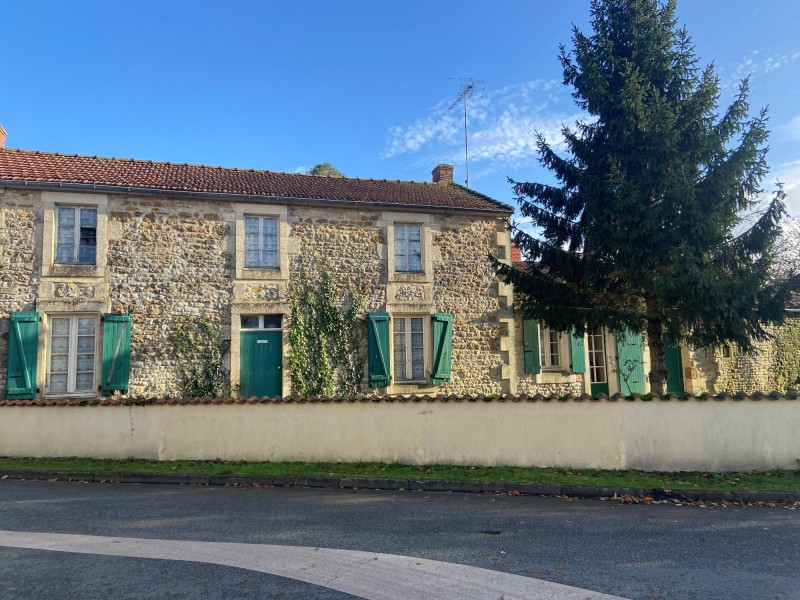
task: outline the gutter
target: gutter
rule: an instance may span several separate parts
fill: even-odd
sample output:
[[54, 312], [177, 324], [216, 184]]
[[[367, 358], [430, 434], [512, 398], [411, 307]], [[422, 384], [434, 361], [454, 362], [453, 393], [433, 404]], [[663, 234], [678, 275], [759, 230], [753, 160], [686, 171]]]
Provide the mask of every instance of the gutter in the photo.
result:
[[103, 192], [109, 193], [208, 199], [217, 199], [235, 201], [251, 201], [269, 204], [277, 203], [298, 205], [341, 206], [365, 209], [376, 208], [413, 211], [417, 212], [456, 213], [487, 215], [495, 217], [512, 215], [513, 211], [496, 211], [459, 207], [446, 207], [430, 205], [416, 205], [381, 202], [365, 202], [296, 197], [192, 191], [93, 184], [0, 179], [0, 186], [12, 188], [52, 190], [52, 189]]

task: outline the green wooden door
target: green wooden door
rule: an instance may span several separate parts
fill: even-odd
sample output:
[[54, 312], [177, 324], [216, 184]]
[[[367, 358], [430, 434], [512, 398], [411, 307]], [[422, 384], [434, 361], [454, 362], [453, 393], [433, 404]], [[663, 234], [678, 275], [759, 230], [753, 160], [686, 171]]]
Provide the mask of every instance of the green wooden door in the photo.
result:
[[616, 334], [617, 340], [617, 352], [620, 390], [623, 395], [628, 396], [636, 393], [645, 394], [645, 380], [643, 358], [642, 336], [627, 330]]
[[685, 391], [684, 387], [683, 372], [681, 353], [681, 349], [679, 346], [672, 344], [665, 339], [664, 341], [665, 359], [666, 367], [668, 371], [667, 388], [667, 392], [675, 394], [683, 394]]
[[282, 331], [248, 331], [240, 333], [240, 376], [241, 394], [246, 397], [254, 396], [261, 397], [266, 396], [270, 397], [282, 395]]

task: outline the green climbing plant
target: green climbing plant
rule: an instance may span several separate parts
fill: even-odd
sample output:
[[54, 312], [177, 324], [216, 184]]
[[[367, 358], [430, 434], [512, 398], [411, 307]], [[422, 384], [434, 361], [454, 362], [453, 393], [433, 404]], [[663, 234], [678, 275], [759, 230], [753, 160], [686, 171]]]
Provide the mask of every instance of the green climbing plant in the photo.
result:
[[349, 289], [343, 292], [338, 292], [326, 267], [317, 261], [321, 275], [319, 280], [312, 282], [305, 267], [299, 268], [292, 284], [290, 340], [292, 348], [289, 358], [293, 394], [306, 396], [311, 395], [354, 394], [360, 391], [366, 359], [365, 348], [365, 325], [362, 317], [366, 295], [362, 289]]
[[224, 396], [230, 394], [230, 373], [224, 363], [224, 358], [230, 347], [230, 339], [225, 339], [222, 324], [204, 315], [199, 317], [180, 317], [168, 338], [176, 365], [180, 394], [184, 397]]

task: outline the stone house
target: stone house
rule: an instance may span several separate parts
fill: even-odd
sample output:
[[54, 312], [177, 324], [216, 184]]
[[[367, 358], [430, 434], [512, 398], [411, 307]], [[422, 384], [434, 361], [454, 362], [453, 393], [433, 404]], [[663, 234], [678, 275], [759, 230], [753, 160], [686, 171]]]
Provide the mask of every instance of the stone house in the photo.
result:
[[[522, 384], [516, 363], [518, 345], [511, 290], [495, 278], [486, 256], [510, 257], [510, 240], [504, 224], [513, 208], [453, 183], [453, 166], [439, 164], [430, 183], [327, 177], [6, 149], [2, 130], [0, 152], [0, 398], [87, 397], [110, 394], [155, 395], [175, 393], [175, 365], [166, 340], [180, 318], [205, 314], [223, 324], [230, 336], [229, 366], [233, 385], [240, 384], [248, 395], [290, 394], [289, 347], [290, 283], [310, 255], [321, 257], [339, 287], [367, 285], [366, 319], [370, 333], [368, 374], [363, 385], [387, 393], [512, 392]], [[561, 380], [541, 391], [560, 390]]]
[[[385, 393], [626, 393], [646, 391], [647, 356], [640, 338], [599, 331], [580, 338], [541, 327], [514, 311], [513, 290], [496, 279], [486, 256], [516, 261], [505, 224], [513, 208], [453, 182], [453, 166], [438, 165], [430, 182], [338, 178], [125, 159], [56, 154], [5, 148], [5, 131], [0, 127], [0, 399], [84, 397], [112, 394], [159, 395], [176, 393], [175, 364], [167, 340], [180, 318], [205, 314], [221, 323], [232, 340], [228, 360], [232, 384], [253, 395], [290, 394], [292, 381], [288, 369], [291, 285], [301, 269], [327, 269], [340, 290], [359, 286], [366, 291], [365, 320], [369, 334], [369, 352], [363, 388]], [[727, 370], [684, 349], [676, 349], [681, 387], [693, 392], [716, 385], [710, 374]]]

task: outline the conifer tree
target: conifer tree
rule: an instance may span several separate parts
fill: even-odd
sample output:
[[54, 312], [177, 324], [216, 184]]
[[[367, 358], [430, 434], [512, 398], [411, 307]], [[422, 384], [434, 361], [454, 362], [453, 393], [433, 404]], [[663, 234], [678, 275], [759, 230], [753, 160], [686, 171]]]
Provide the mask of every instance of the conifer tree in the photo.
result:
[[[572, 97], [588, 117], [563, 131], [567, 150], [562, 156], [539, 134], [537, 140], [541, 164], [551, 171], [558, 184], [511, 182], [523, 216], [530, 218], [538, 233], [532, 236], [512, 224], [513, 237], [529, 264], [522, 270], [493, 261], [500, 277], [514, 285], [523, 312], [558, 330], [606, 327], [613, 331], [633, 330], [648, 335], [651, 391], [664, 393], [668, 373], [665, 365], [664, 340], [701, 347], [734, 343], [743, 351], [751, 351], [753, 341], [767, 336], [766, 326], [783, 321], [785, 302], [800, 280], [796, 272], [777, 275], [773, 268], [775, 244], [785, 212], [780, 186], [764, 207], [761, 182], [766, 172], [767, 110], [750, 117], [748, 79], [743, 80], [731, 104], [719, 113], [720, 83], [712, 64], [701, 69], [687, 30], [677, 25], [675, 0], [592, 0], [590, 36], [573, 27], [573, 50], [559, 49], [564, 84], [573, 87]], [[759, 211], [754, 221], [746, 223], [743, 215]]]

